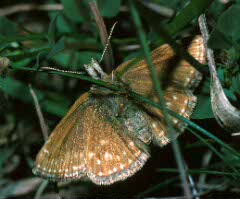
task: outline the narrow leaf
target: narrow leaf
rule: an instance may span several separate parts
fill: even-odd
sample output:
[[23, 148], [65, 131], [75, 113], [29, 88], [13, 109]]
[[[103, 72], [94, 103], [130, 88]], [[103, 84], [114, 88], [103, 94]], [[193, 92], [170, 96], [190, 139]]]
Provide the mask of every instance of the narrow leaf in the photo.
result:
[[65, 38], [63, 37], [55, 44], [54, 44], [51, 50], [47, 56], [47, 59], [50, 59], [51, 58], [60, 52], [65, 48]]
[[49, 45], [52, 46], [55, 44], [55, 40], [56, 28], [56, 23], [58, 15], [55, 15], [57, 16], [53, 17], [50, 23], [48, 31], [48, 35], [47, 38], [48, 36]]

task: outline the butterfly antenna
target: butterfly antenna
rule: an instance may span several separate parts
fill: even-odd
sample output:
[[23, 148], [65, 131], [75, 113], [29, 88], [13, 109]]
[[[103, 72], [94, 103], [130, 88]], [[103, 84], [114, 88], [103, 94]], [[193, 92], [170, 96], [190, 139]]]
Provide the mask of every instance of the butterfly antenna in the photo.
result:
[[103, 52], [101, 58], [99, 62], [99, 64], [102, 60], [109, 45], [112, 34], [115, 27], [118, 22], [115, 22], [111, 29], [110, 33], [108, 37], [107, 42], [106, 44]]
[[40, 69], [44, 70], [48, 70], [52, 71], [61, 72], [75, 74], [77, 74], [81, 75], [85, 72], [75, 71], [63, 70], [51, 67], [40, 67]]

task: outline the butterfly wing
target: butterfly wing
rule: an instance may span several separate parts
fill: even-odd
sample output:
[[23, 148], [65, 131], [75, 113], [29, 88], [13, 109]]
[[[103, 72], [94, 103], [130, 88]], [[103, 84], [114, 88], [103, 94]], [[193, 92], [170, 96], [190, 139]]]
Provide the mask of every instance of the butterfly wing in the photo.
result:
[[[202, 78], [202, 74], [195, 68], [188, 63], [187, 61], [183, 60], [181, 60], [177, 66], [172, 72], [172, 76], [171, 76], [173, 84], [173, 86], [183, 89], [188, 89], [192, 91], [197, 87], [199, 83]], [[197, 35], [199, 36], [195, 36], [195, 37], [187, 47], [187, 49], [188, 53], [200, 63], [203, 64], [206, 62], [206, 52], [202, 36]]]
[[[170, 77], [171, 81], [165, 88], [164, 96], [166, 103], [167, 107], [171, 110], [188, 119], [189, 119], [195, 107], [198, 99], [194, 96], [193, 91], [198, 84], [202, 77], [202, 75], [193, 67], [189, 63], [182, 59], [177, 66], [172, 72]], [[145, 106], [159, 119], [155, 123], [155, 128], [153, 131], [153, 138], [158, 145], [162, 146], [167, 144], [171, 139], [175, 138], [182, 132], [183, 132], [187, 125], [174, 117], [170, 116], [172, 123], [176, 130], [176, 135], [169, 134], [166, 124], [164, 120], [159, 121], [160, 118], [163, 118], [163, 114], [162, 111], [154, 107], [151, 107], [148, 105]], [[191, 43], [188, 48], [189, 53], [197, 60], [202, 64], [206, 62], [206, 57], [204, 45], [203, 40], [201, 36], [196, 36]], [[154, 101], [159, 102], [157, 97], [154, 92], [153, 95], [148, 97]]]
[[117, 181], [122, 180], [132, 175], [142, 167], [148, 158], [149, 154], [145, 145], [139, 140], [128, 135], [128, 131], [121, 122], [117, 120], [114, 111], [119, 104], [112, 103], [111, 97], [105, 96], [102, 98], [93, 97], [87, 93], [82, 96], [79, 99], [70, 110], [68, 114], [64, 118], [55, 129], [37, 156], [33, 170], [35, 174], [53, 181], [74, 180], [81, 178], [83, 176], [88, 176], [95, 184], [111, 184]]
[[86, 110], [86, 115], [85, 120], [83, 126], [84, 131], [88, 134], [86, 143], [87, 147], [86, 152], [86, 158], [87, 174], [90, 179], [97, 184], [111, 184], [117, 181], [123, 180], [128, 177], [132, 175], [139, 170], [144, 164], [148, 158], [149, 154], [145, 146], [139, 139], [133, 138], [128, 135], [128, 131], [121, 122], [120, 123], [114, 114], [111, 118], [113, 110], [108, 107], [103, 102], [99, 101], [100, 102], [95, 102], [93, 106], [89, 106]]
[[[153, 139], [155, 143], [161, 146], [163, 146], [170, 142], [173, 138], [177, 138], [180, 133], [184, 131], [187, 125], [183, 122], [179, 120], [172, 116], [170, 116], [170, 119], [176, 131], [175, 134], [169, 134], [162, 110], [159, 110], [158, 108], [145, 104], [146, 109], [147, 108], [148, 112], [152, 113], [152, 121], [153, 119], [152, 126], [152, 131]], [[173, 87], [168, 87], [165, 92], [165, 93], [164, 97], [166, 102], [166, 106], [171, 110], [188, 119], [189, 119], [195, 107], [197, 102], [197, 98], [193, 95], [192, 91], [188, 90], [183, 90]], [[160, 102], [159, 101], [156, 95], [151, 99], [156, 102]]]
[[[181, 88], [182, 89], [189, 89], [193, 90], [198, 84], [202, 77], [201, 73], [192, 66], [187, 62], [183, 60], [178, 60], [178, 59], [170, 45], [166, 44], [154, 50], [151, 55], [152, 59], [158, 75], [164, 84], [167, 80], [169, 85]], [[150, 72], [149, 71], [148, 66], [145, 60], [139, 60], [134, 59], [129, 61], [122, 64], [117, 68], [115, 72], [115, 76], [126, 84], [131, 90], [136, 92], [144, 96], [154, 95], [154, 89]], [[201, 63], [205, 63], [206, 60], [205, 51], [202, 38], [201, 36], [196, 36], [191, 43], [187, 48], [188, 52], [197, 60]]]
[[[172, 48], [167, 43], [154, 50], [151, 55], [155, 68], [164, 88], [164, 98], [169, 109], [181, 115], [186, 118], [189, 118], [192, 113], [197, 101], [196, 97], [193, 95], [193, 91], [199, 83], [202, 77], [201, 73], [187, 62], [183, 60], [178, 60]], [[149, 71], [148, 66], [145, 60], [135, 61], [137, 60], [131, 60], [131, 61], [124, 63], [117, 68], [116, 73], [116, 77], [125, 83], [132, 90], [157, 102], [159, 102], [153, 86], [151, 75]], [[152, 128], [153, 140], [160, 146], [166, 145], [172, 138], [169, 134], [164, 120], [164, 116], [161, 110], [158, 109], [147, 104], [144, 104], [148, 111], [154, 115], [152, 118]], [[188, 52], [198, 61], [203, 64], [206, 60], [205, 50], [202, 37], [197, 35], [187, 47]], [[186, 125], [180, 121], [173, 117], [170, 118], [177, 132], [175, 138], [185, 129]]]
[[36, 158], [35, 164], [33, 169], [33, 173], [47, 179], [54, 181], [61, 181], [65, 180], [78, 179], [86, 174], [86, 169], [85, 158], [86, 148], [84, 144], [86, 137], [79, 125], [84, 122], [84, 117], [81, 113], [86, 109], [87, 103], [89, 99], [89, 92], [81, 96], [72, 107], [68, 113], [57, 126], [54, 130], [51, 135], [38, 154]]
[[[148, 66], [145, 60], [140, 60], [133, 59], [118, 66], [115, 72], [115, 76], [123, 82], [127, 87], [141, 95], [146, 96], [153, 94], [154, 90], [151, 75], [149, 71]], [[162, 71], [172, 62], [170, 61], [174, 61], [175, 54], [171, 47], [169, 45], [165, 44], [153, 51], [151, 55], [153, 62], [156, 68], [158, 74], [161, 74]]]

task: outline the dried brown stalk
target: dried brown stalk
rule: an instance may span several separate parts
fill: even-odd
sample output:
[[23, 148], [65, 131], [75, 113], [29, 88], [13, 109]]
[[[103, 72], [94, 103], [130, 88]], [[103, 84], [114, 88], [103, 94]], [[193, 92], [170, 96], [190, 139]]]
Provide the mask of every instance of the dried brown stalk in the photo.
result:
[[239, 132], [240, 130], [240, 110], [235, 107], [230, 103], [225, 94], [220, 81], [217, 74], [215, 61], [214, 59], [213, 50], [207, 47], [207, 42], [209, 38], [209, 34], [208, 31], [206, 21], [204, 14], [202, 14], [199, 18], [199, 25], [203, 36], [207, 54], [209, 68], [211, 75], [211, 102], [214, 115], [216, 119], [220, 126], [224, 128], [230, 132]]
[[[99, 30], [100, 34], [101, 41], [104, 47], [107, 44], [108, 40], [108, 35], [106, 27], [102, 16], [99, 10], [96, 2], [94, 1], [92, 2], [90, 2], [89, 5], [93, 14], [97, 25]], [[112, 49], [110, 44], [109, 42], [108, 48], [106, 51], [104, 58], [104, 60], [105, 66], [103, 67], [107, 73], [109, 73], [113, 70], [114, 62], [113, 54]]]
[[19, 4], [15, 5], [6, 7], [0, 9], [0, 16], [6, 16], [14, 14], [19, 12], [23, 12], [35, 10], [46, 11], [54, 11], [63, 10], [63, 5], [61, 4], [45, 4], [41, 5], [35, 4]]
[[36, 110], [39, 120], [43, 135], [45, 141], [47, 141], [48, 137], [48, 128], [44, 120], [43, 114], [42, 114], [40, 106], [36, 95], [34, 91], [31, 86], [30, 84], [29, 86], [30, 92], [33, 98], [34, 102], [34, 103]]

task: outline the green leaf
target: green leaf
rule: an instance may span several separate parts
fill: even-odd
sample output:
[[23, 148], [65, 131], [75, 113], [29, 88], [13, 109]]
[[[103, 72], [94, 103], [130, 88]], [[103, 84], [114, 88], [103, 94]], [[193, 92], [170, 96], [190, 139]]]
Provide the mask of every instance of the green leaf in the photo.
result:
[[[0, 76], [0, 86], [5, 93], [15, 98], [27, 103], [33, 103], [33, 100], [29, 90], [28, 86], [21, 82], [10, 77], [2, 78]], [[47, 95], [43, 92], [35, 88], [33, 88], [39, 101], [42, 108], [46, 111], [50, 113], [61, 117], [65, 115], [69, 107], [65, 105], [70, 103], [68, 101], [65, 97], [65, 104], [61, 103], [61, 104], [48, 99], [47, 100]]]
[[65, 38], [63, 37], [55, 44], [54, 44], [51, 50], [47, 56], [47, 59], [50, 59], [51, 58], [60, 52], [65, 48]]
[[[57, 103], [54, 101], [48, 100], [44, 100], [41, 104], [41, 105], [45, 111], [47, 111], [49, 113], [53, 114], [57, 116], [62, 117], [67, 113], [70, 107], [66, 106], [66, 104], [61, 103]], [[67, 101], [65, 96], [65, 99], [68, 105], [68, 99]]]
[[[70, 20], [63, 12], [59, 12], [58, 15], [56, 22], [56, 26], [57, 32], [62, 33], [68, 33], [77, 32], [76, 24], [72, 23], [74, 22]], [[56, 15], [55, 13], [51, 12], [48, 13], [50, 19], [53, 20], [53, 19]]]
[[34, 59], [30, 58], [24, 58], [26, 59], [22, 59], [15, 62], [11, 61], [11, 65], [17, 68], [18, 67], [22, 67], [26, 66], [31, 63], [31, 61]]
[[209, 12], [210, 14], [211, 12], [211, 18], [213, 18], [213, 20], [217, 21], [222, 13], [225, 11], [228, 5], [228, 4], [223, 3], [220, 1], [214, 1], [209, 7], [207, 10], [207, 17]]
[[77, 32], [77, 27], [76, 29], [75, 24], [64, 15], [62, 14], [61, 13], [58, 17], [57, 23], [56, 25], [59, 32], [67, 33], [76, 32]]
[[44, 58], [48, 55], [47, 54], [46, 52], [39, 52], [36, 57], [36, 63], [34, 67], [35, 69], [39, 69], [41, 65], [40, 66], [41, 60], [46, 59]]
[[90, 18], [90, 10], [88, 5], [88, 1], [69, 0], [60, 0], [64, 7], [64, 15], [65, 13], [67, 17], [73, 21], [78, 23], [81, 22], [82, 22]]
[[[30, 94], [28, 86], [21, 82], [10, 77], [5, 77], [7, 78], [0, 78], [0, 86], [2, 87], [3, 91], [9, 95], [17, 98], [20, 99], [25, 102], [31, 102], [32, 100], [32, 98]], [[44, 98], [44, 94], [39, 91], [36, 89], [33, 90], [37, 93], [36, 94], [39, 101], [40, 101]]]
[[214, 29], [210, 35], [208, 42], [209, 47], [213, 49], [227, 49], [231, 48], [232, 45], [230, 39], [229, 41], [227, 37], [225, 37], [224, 33], [220, 32], [217, 28], [214, 28]]
[[[79, 69], [83, 69], [83, 64], [87, 64], [90, 63], [91, 59], [91, 58], [98, 59], [101, 57], [101, 53], [95, 52], [88, 51], [90, 52], [84, 51], [86, 52], [74, 52], [74, 56], [73, 56], [75, 60], [72, 59], [72, 57], [70, 53], [68, 52], [62, 52], [55, 56], [54, 57], [53, 59], [60, 65], [65, 69], [69, 70], [70, 69], [73, 67], [69, 68], [70, 65], [74, 64], [75, 66], [74, 68], [77, 70]], [[72, 62], [74, 61], [74, 63]]]
[[240, 168], [240, 163], [239, 158], [224, 148], [221, 148], [221, 152], [220, 150], [221, 153], [225, 158], [226, 159], [230, 162], [231, 162], [232, 165], [237, 167]]
[[[214, 1], [212, 0], [193, 0], [175, 17], [174, 18], [170, 23], [166, 24], [164, 28], [166, 29], [170, 36], [174, 36], [177, 34], [179, 34], [181, 30], [188, 25], [195, 19], [202, 14], [207, 7]], [[141, 12], [144, 13], [144, 18], [145, 16], [146, 21], [148, 21], [152, 28], [154, 28], [157, 32], [161, 30], [157, 30], [160, 28], [162, 29], [161, 24], [159, 21], [159, 15], [146, 8], [146, 7], [141, 4], [136, 4], [136, 5]], [[163, 44], [163, 43], [162, 39], [158, 44]]]
[[240, 24], [239, 20], [240, 14], [240, 6], [238, 5], [234, 5], [231, 7], [225, 12], [222, 15], [219, 19], [218, 24], [218, 26], [221, 32], [225, 33], [226, 35], [227, 36], [233, 41], [239, 40], [240, 38], [239, 31], [240, 33]]
[[238, 75], [232, 78], [232, 88], [236, 93], [240, 94], [240, 74], [238, 74]]
[[[191, 117], [193, 119], [205, 119], [214, 118], [214, 116], [212, 110], [210, 94], [210, 78], [205, 78], [205, 79], [200, 89], [200, 94], [196, 95], [198, 100], [197, 105]], [[228, 89], [224, 88], [224, 91], [228, 98], [233, 101], [236, 101], [236, 98], [232, 91]], [[218, 70], [218, 75], [221, 81], [224, 81], [224, 74], [223, 70], [219, 69]]]
[[0, 17], [0, 35], [2, 36], [6, 36], [8, 37], [17, 35], [18, 31], [19, 33], [19, 28], [17, 24], [9, 20], [5, 17]]
[[49, 37], [52, 37], [52, 39], [49, 38], [49, 42], [51, 47], [50, 51], [47, 55], [46, 51], [42, 51], [38, 53], [36, 57], [36, 61], [35, 68], [39, 68], [40, 66], [41, 61], [45, 59], [49, 59], [51, 58], [63, 50], [64, 50], [65, 46], [65, 37], [61, 37], [57, 43], [56, 44], [54, 40], [55, 36], [53, 35]]
[[193, 111], [193, 115], [190, 117], [193, 119], [205, 119], [214, 118], [214, 113], [213, 115], [211, 104], [211, 100], [210, 96], [198, 95], [197, 96], [198, 102], [194, 112]]
[[230, 101], [234, 101], [237, 102], [237, 99], [233, 92], [231, 90], [227, 89], [224, 88], [224, 90], [223, 88], [224, 92]]
[[233, 5], [226, 11], [220, 16], [216, 26], [210, 36], [209, 43], [210, 47], [216, 49], [227, 49], [233, 46], [237, 48], [240, 48], [240, 33], [239, 35], [240, 29], [240, 20], [239, 22], [240, 14], [240, 6], [238, 5]]
[[21, 49], [10, 52], [6, 52], [2, 54], [2, 56], [7, 57], [13, 62], [13, 61], [16, 62], [21, 61], [28, 58], [32, 59], [36, 59], [36, 57], [39, 53], [43, 52], [47, 52], [51, 49], [47, 46], [48, 47], [43, 46], [45, 47], [36, 48], [32, 48], [25, 51], [22, 51]]
[[22, 35], [10, 36], [1, 36], [0, 34], [0, 48], [4, 47], [5, 46], [6, 48], [7, 44], [14, 42], [31, 41], [41, 40], [45, 40], [47, 38], [45, 34], [27, 34], [29, 35], [20, 36]]
[[55, 43], [56, 27], [56, 24], [58, 16], [59, 15], [55, 15], [52, 19], [49, 26], [48, 31], [48, 36], [47, 36], [49, 43], [50, 46], [53, 46]]
[[15, 146], [8, 147], [10, 148], [1, 149], [0, 154], [0, 169], [2, 169], [4, 164], [13, 154], [16, 148], [16, 144]]
[[119, 13], [121, 4], [121, 0], [97, 0], [98, 6], [102, 16], [107, 17], [113, 17], [117, 15]]
[[218, 76], [222, 84], [224, 83], [224, 70], [220, 68], [217, 69]]
[[183, 10], [183, 11], [176, 16], [171, 22], [172, 23], [167, 24], [167, 27], [166, 27], [170, 35], [174, 35], [188, 25], [189, 25], [192, 20], [200, 16], [204, 11], [213, 1], [214, 0], [192, 0]]

